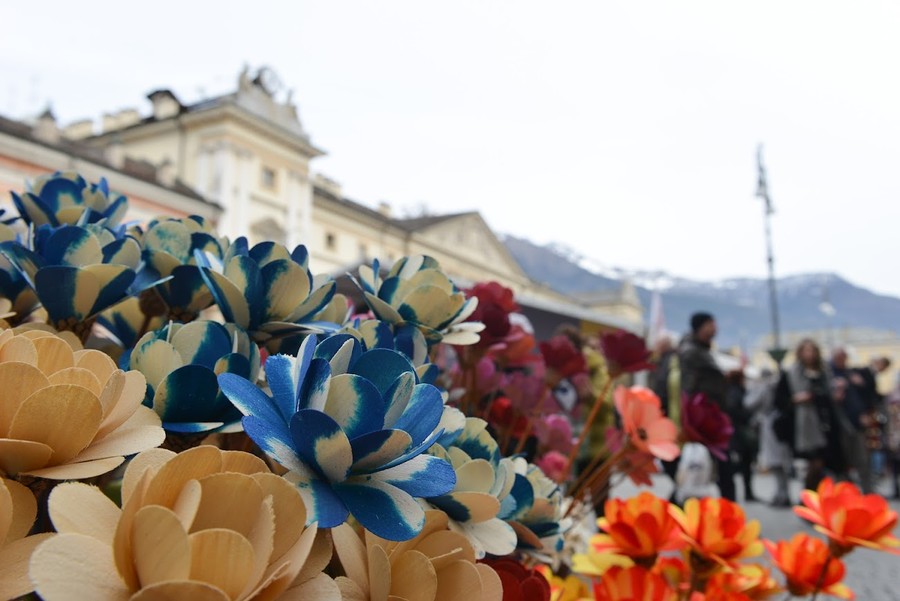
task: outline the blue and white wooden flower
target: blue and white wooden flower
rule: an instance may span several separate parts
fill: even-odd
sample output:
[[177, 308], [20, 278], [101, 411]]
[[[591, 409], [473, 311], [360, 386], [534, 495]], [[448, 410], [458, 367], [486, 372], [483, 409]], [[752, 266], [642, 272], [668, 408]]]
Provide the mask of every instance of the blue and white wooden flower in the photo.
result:
[[260, 373], [260, 354], [257, 346], [243, 330], [233, 324], [222, 324], [210, 321], [195, 321], [187, 324], [171, 323], [159, 330], [147, 333], [138, 342], [131, 353], [129, 368], [142, 372], [147, 379], [147, 390], [144, 404], [152, 408], [161, 417], [163, 428], [169, 432], [183, 433], [240, 431], [241, 414], [221, 391], [216, 377], [227, 372], [255, 383]]
[[107, 330], [104, 336], [109, 338], [121, 349], [128, 350], [134, 347], [142, 335], [149, 331], [158, 330], [167, 323], [163, 316], [146, 316], [142, 310], [140, 300], [136, 297], [130, 297], [97, 315], [97, 323]]
[[271, 395], [245, 379], [228, 373], [218, 378], [223, 392], [245, 416], [242, 421], [246, 433], [261, 449], [290, 471], [286, 477], [297, 485], [308, 507], [310, 522], [317, 521], [320, 527], [336, 527], [352, 515], [364, 528], [387, 540], [407, 540], [417, 535], [425, 523], [424, 510], [413, 498], [435, 496], [449, 492], [455, 484], [454, 469], [444, 460], [424, 453], [442, 433], [438, 428], [443, 412], [442, 395], [433, 385], [419, 383], [412, 365], [404, 355], [389, 349], [365, 350], [351, 335], [337, 335], [317, 343], [317, 336], [307, 336], [297, 356], [274, 355], [264, 365]]
[[478, 300], [475, 296], [466, 300], [466, 295], [454, 285], [442, 270], [438, 261], [428, 256], [419, 255], [403, 258], [395, 263], [384, 279], [381, 275], [378, 260], [371, 266], [360, 265], [357, 284], [364, 294], [367, 303], [378, 319], [397, 325], [411, 324], [422, 332], [429, 344], [441, 342], [458, 345], [476, 344], [479, 340], [478, 333], [485, 327], [479, 322], [464, 322], [475, 310]]
[[88, 184], [84, 178], [73, 172], [57, 172], [52, 174], [39, 177], [30, 185], [29, 190], [21, 194], [12, 193], [12, 199], [24, 221], [35, 226], [47, 225], [54, 226], [103, 222], [109, 227], [117, 227], [128, 210], [128, 202], [125, 196], [111, 192], [105, 179], [101, 179], [99, 183]]
[[241, 237], [233, 242], [220, 262], [211, 254], [197, 251], [195, 255], [201, 268], [201, 275], [211, 292], [226, 321], [237, 324], [248, 332], [259, 343], [308, 331], [337, 330], [338, 325], [314, 321], [314, 317], [329, 304], [335, 294], [336, 284], [330, 277], [324, 276], [314, 278], [308, 268], [308, 254], [305, 246], [299, 246], [291, 253], [282, 245], [266, 241], [249, 248], [246, 238]]
[[192, 321], [200, 312], [213, 304], [213, 296], [202, 278], [196, 259], [196, 252], [208, 254], [220, 262], [228, 244], [226, 239], [217, 238], [213, 225], [202, 217], [191, 216], [185, 218], [157, 220], [151, 222], [140, 238], [145, 269], [152, 271], [156, 278], [173, 277], [155, 288], [168, 308], [168, 319], [184, 322]]
[[[0, 301], [0, 313], [10, 313], [15, 314], [7, 317], [8, 321], [19, 322], [26, 318], [40, 306], [40, 302], [26, 280], [10, 262], [6, 257], [0, 255]], [[0, 243], [7, 243], [16, 244], [17, 239], [16, 234], [5, 220], [0, 222]], [[0, 210], [0, 216], [4, 212]]]
[[453, 465], [457, 480], [454, 489], [446, 494], [425, 499], [426, 505], [444, 511], [449, 517], [451, 529], [468, 537], [479, 558], [488, 553], [494, 555], [507, 555], [515, 550], [517, 542], [516, 532], [506, 520], [520, 510], [514, 488], [524, 504], [528, 497], [527, 482], [518, 482], [513, 463], [508, 459], [501, 459], [498, 444], [487, 430], [487, 424], [484, 420], [469, 417], [466, 422], [465, 428], [447, 448], [437, 444], [430, 450], [431, 454], [445, 459]]
[[520, 550], [541, 554], [554, 553], [562, 550], [564, 542], [564, 534], [572, 526], [572, 520], [564, 517], [561, 508], [563, 494], [558, 484], [546, 476], [540, 468], [520, 457], [512, 460], [517, 477], [524, 477], [530, 485], [532, 494], [532, 501], [526, 510], [517, 512], [511, 524], [518, 536], [518, 546]]
[[402, 353], [412, 362], [421, 381], [433, 384], [438, 376], [439, 368], [430, 362], [428, 343], [420, 330], [411, 324], [395, 325], [378, 319], [358, 320], [344, 326], [342, 331], [352, 335], [363, 343], [367, 349], [378, 348], [389, 348]]
[[65, 226], [55, 228], [45, 226], [35, 229], [26, 246], [15, 242], [0, 243], [0, 251], [11, 263], [34, 291], [48, 314], [50, 324], [60, 330], [79, 330], [100, 312], [158, 283], [151, 278], [139, 277], [141, 262], [141, 248], [135, 239], [99, 225]]

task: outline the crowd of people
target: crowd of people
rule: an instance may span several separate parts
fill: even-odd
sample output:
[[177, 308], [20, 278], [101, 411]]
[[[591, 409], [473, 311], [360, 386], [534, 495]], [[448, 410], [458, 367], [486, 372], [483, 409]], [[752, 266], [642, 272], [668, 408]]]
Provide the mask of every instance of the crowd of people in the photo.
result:
[[[827, 360], [818, 344], [812, 339], [804, 339], [796, 347], [793, 361], [777, 371], [765, 370], [748, 385], [743, 369], [723, 370], [711, 349], [718, 327], [713, 315], [701, 312], [691, 316], [689, 333], [677, 344], [670, 338], [659, 339], [654, 350], [656, 368], [650, 375], [650, 386], [661, 399], [663, 408], [676, 421], [682, 397], [703, 394], [729, 416], [734, 429], [728, 453], [723, 457], [709, 457], [714, 465], [715, 481], [722, 497], [737, 501], [736, 475], [743, 481], [743, 501], [757, 501], [752, 482], [757, 469], [775, 474], [777, 484], [776, 494], [770, 501], [774, 506], [788, 507], [797, 500], [791, 498], [788, 484], [795, 471], [795, 459], [802, 459], [805, 465], [804, 488], [815, 488], [826, 475], [856, 482], [864, 493], [875, 492], [877, 480], [889, 474], [892, 480], [892, 495], [900, 500], [900, 380], [891, 392], [883, 395], [878, 389], [877, 376], [890, 367], [890, 358], [880, 357], [865, 366], [852, 366], [845, 348], [834, 348]], [[664, 464], [665, 472], [677, 482], [680, 474], [679, 462]]]

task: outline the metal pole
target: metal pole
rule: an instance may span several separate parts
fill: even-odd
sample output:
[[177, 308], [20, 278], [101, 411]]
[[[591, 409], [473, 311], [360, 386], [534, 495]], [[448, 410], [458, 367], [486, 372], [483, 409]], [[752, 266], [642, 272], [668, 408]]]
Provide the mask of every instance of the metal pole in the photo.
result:
[[762, 158], [762, 145], [760, 145], [757, 152], [758, 172], [758, 185], [756, 195], [764, 201], [764, 222], [768, 272], [769, 300], [773, 345], [769, 352], [774, 361], [780, 366], [786, 351], [781, 346], [780, 320], [778, 306], [777, 289], [774, 266], [774, 256], [771, 231], [771, 216], [774, 212], [768, 190], [766, 173]]

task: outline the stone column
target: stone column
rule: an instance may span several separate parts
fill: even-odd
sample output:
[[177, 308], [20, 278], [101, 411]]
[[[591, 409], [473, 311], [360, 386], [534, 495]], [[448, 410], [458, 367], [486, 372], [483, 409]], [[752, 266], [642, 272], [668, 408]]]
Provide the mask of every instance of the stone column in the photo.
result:
[[211, 185], [210, 180], [210, 156], [213, 151], [209, 146], [201, 145], [197, 158], [197, 168], [196, 179], [194, 183], [194, 187], [198, 193], [208, 199], [210, 198]]
[[234, 240], [236, 236], [232, 226], [234, 217], [235, 173], [237, 162], [231, 144], [221, 140], [215, 147], [214, 156], [214, 180], [209, 190], [209, 198], [219, 204], [223, 209], [218, 228], [220, 233]]
[[[252, 210], [250, 196], [253, 178], [253, 152], [242, 148], [236, 148], [237, 160], [237, 180], [235, 204], [235, 209], [233, 213], [232, 229], [236, 232], [236, 236], [249, 236], [252, 216]], [[250, 240], [251, 244], [256, 241]]]
[[300, 244], [304, 244], [309, 248], [311, 240], [312, 183], [306, 174], [292, 170], [288, 173], [287, 202], [287, 225], [286, 244], [289, 250]]

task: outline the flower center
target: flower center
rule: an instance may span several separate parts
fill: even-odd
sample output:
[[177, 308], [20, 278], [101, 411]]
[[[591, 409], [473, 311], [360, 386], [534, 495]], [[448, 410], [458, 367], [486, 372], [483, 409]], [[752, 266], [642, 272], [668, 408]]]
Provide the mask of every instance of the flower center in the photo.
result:
[[643, 428], [638, 428], [636, 433], [637, 433], [638, 438], [643, 441], [647, 441], [648, 437], [646, 430]]

